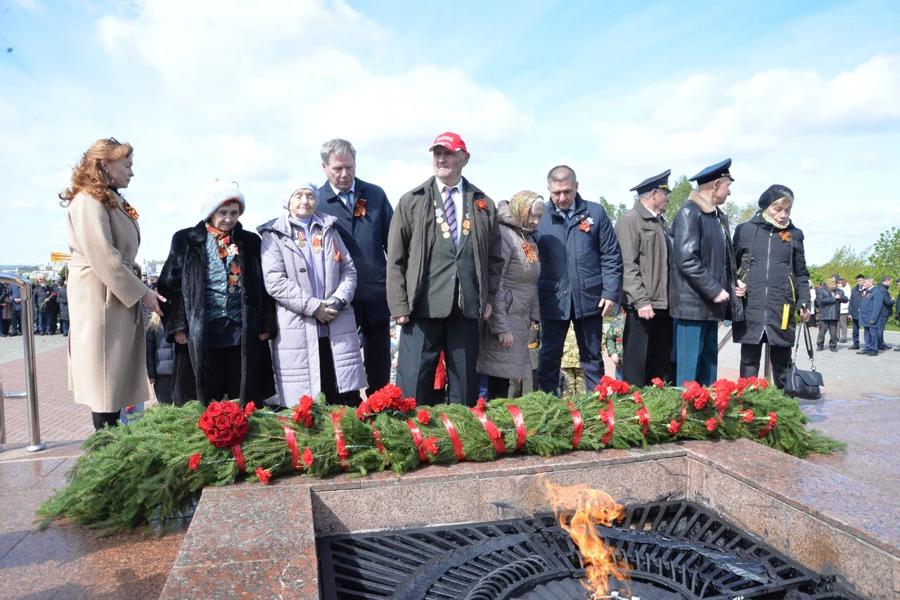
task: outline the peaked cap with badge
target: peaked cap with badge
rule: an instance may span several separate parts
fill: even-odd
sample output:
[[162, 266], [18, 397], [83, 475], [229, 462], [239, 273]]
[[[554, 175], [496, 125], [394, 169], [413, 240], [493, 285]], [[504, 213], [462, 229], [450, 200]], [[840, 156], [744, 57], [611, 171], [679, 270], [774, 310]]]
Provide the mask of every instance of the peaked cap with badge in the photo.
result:
[[635, 192], [639, 195], [652, 191], [656, 189], [660, 189], [666, 192], [671, 192], [668, 181], [672, 169], [667, 169], [666, 171], [648, 178], [629, 190]]
[[729, 158], [718, 163], [705, 168], [688, 180], [691, 181], [696, 181], [698, 185], [713, 181], [722, 177], [727, 177], [733, 181], [735, 180], [731, 175], [729, 170], [732, 162], [733, 161]]

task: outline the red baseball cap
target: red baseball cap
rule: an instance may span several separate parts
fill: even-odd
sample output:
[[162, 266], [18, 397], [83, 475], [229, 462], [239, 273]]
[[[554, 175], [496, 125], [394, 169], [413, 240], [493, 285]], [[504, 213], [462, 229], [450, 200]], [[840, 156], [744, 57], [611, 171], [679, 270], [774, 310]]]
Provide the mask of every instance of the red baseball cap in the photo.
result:
[[432, 144], [429, 148], [429, 152], [433, 150], [435, 146], [442, 146], [452, 152], [455, 152], [461, 150], [468, 153], [466, 144], [458, 134], [451, 132], [445, 132], [438, 135], [434, 140]]

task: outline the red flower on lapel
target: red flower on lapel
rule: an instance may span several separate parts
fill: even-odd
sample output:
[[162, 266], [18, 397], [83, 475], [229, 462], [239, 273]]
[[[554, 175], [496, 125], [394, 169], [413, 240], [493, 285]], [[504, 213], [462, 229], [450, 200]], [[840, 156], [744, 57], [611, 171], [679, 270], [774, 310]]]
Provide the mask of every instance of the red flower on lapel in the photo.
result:
[[137, 210], [126, 201], [123, 201], [122, 209], [132, 220], [136, 222], [139, 218], [139, 214]]
[[578, 227], [582, 232], [589, 233], [590, 231], [590, 224], [587, 220], [583, 220], [579, 223]]
[[487, 211], [488, 207], [487, 202], [484, 198], [479, 198], [474, 200], [474, 204], [479, 210], [483, 211]]

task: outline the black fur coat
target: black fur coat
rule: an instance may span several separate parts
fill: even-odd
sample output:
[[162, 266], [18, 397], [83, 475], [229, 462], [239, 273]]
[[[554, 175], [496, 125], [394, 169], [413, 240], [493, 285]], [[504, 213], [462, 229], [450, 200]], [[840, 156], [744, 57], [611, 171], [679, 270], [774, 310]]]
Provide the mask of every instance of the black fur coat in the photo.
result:
[[[205, 405], [212, 399], [207, 396], [208, 357], [205, 338], [206, 308], [205, 290], [208, 274], [207, 234], [206, 223], [202, 221], [195, 226], [178, 231], [173, 235], [170, 252], [159, 276], [157, 291], [168, 300], [163, 305], [165, 327], [169, 341], [174, 341], [174, 333], [185, 332], [188, 339], [186, 347], [176, 344], [173, 400], [178, 406], [191, 399], [197, 399]], [[274, 302], [265, 290], [260, 263], [260, 239], [255, 233], [247, 231], [238, 223], [232, 233], [232, 240], [237, 246], [241, 261], [242, 331], [241, 340], [241, 403], [252, 401], [258, 404], [275, 393], [269, 342], [259, 340], [259, 334], [267, 333], [274, 338], [276, 327]]]

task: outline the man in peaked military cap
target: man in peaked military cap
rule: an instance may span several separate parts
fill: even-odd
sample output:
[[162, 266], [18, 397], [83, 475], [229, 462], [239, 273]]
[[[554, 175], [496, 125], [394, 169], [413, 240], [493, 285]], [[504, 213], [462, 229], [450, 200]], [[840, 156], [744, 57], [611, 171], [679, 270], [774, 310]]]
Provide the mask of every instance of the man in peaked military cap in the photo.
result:
[[623, 261], [623, 304], [626, 314], [624, 334], [623, 374], [625, 381], [637, 386], [647, 386], [653, 378], [672, 380], [669, 370], [673, 336], [673, 331], [668, 302], [668, 267], [672, 252], [671, 234], [664, 217], [668, 202], [670, 169], [645, 180], [630, 190], [636, 193], [636, 204], [616, 221], [615, 228]]
[[702, 385], [708, 385], [717, 379], [718, 345], [718, 322], [724, 320], [743, 321], [743, 306], [739, 298], [744, 296], [747, 287], [737, 280], [734, 255], [727, 218], [719, 208], [730, 194], [730, 186], [734, 180], [730, 173], [731, 158], [701, 170], [689, 180], [697, 182], [697, 186], [673, 221], [673, 266], [670, 279], [670, 313], [675, 322], [675, 340], [677, 369], [675, 383], [682, 386], [686, 381], [696, 381]]

